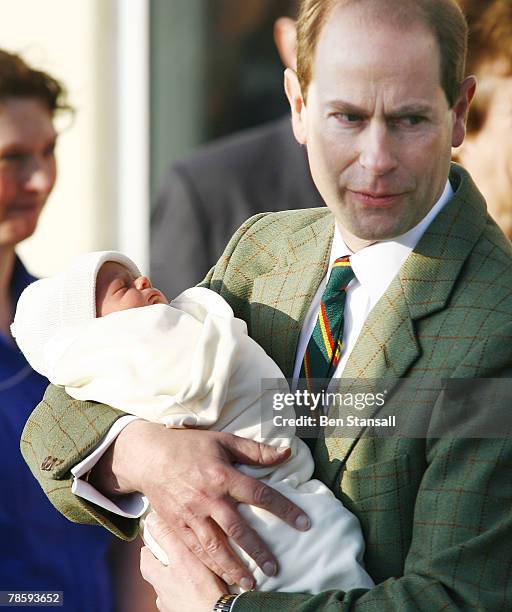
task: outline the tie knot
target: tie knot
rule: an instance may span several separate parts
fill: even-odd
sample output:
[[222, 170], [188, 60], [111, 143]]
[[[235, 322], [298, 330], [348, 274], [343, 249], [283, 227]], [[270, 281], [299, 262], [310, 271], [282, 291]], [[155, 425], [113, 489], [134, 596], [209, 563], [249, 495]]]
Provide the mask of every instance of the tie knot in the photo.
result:
[[327, 294], [328, 293], [339, 291], [345, 291], [351, 280], [355, 277], [349, 257], [346, 256], [336, 259], [332, 266], [326, 289]]

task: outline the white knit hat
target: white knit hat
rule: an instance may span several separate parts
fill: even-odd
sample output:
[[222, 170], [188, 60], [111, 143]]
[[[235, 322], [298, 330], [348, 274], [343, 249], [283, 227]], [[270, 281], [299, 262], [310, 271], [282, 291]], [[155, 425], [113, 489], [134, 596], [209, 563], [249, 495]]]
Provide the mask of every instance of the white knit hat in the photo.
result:
[[121, 253], [113, 251], [101, 251], [83, 254], [73, 263], [69, 269], [54, 277], [39, 280], [29, 285], [22, 293], [18, 301], [14, 321], [11, 327], [11, 333], [33, 369], [48, 377], [47, 365], [45, 358], [45, 348], [49, 341], [62, 330], [96, 318], [96, 279], [101, 266], [107, 262], [116, 262], [124, 266], [136, 277], [142, 275], [136, 265], [127, 257]]

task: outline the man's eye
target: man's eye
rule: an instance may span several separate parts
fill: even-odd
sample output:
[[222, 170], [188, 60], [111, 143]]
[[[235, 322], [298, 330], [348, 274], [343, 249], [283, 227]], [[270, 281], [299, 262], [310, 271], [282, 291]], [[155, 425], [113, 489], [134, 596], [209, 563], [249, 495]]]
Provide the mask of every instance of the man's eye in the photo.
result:
[[400, 119], [400, 121], [406, 125], [413, 126], [419, 125], [421, 123], [425, 121], [425, 118], [421, 116], [417, 115], [410, 115], [412, 116], [407, 116]]
[[354, 124], [359, 122], [363, 120], [363, 118], [359, 115], [351, 113], [335, 113], [334, 115], [339, 122], [346, 124]]

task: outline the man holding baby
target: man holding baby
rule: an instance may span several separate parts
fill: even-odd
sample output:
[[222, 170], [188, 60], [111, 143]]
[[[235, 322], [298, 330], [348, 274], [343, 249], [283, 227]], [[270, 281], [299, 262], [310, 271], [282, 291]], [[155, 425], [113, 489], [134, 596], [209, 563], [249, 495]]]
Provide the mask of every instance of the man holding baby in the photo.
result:
[[[331, 388], [341, 388], [350, 379], [393, 379], [388, 391], [399, 397], [402, 377], [420, 383], [428, 376], [445, 379], [509, 378], [512, 359], [512, 248], [486, 211], [485, 202], [466, 171], [450, 162], [452, 149], [463, 142], [468, 109], [475, 90], [475, 78], [465, 75], [466, 24], [455, 0], [302, 0], [299, 18], [297, 72], [288, 68], [284, 77], [296, 140], [307, 147], [312, 176], [328, 208], [257, 215], [243, 224], [203, 283], [222, 296], [288, 378], [301, 377], [332, 267], [348, 261], [354, 274], [345, 287], [343, 343], [332, 376]], [[263, 507], [299, 529], [308, 529], [308, 521], [298, 508], [271, 489], [239, 473], [233, 463], [271, 464], [284, 460], [270, 448], [225, 433], [167, 429], [155, 423], [132, 421], [125, 427], [89, 474], [89, 482], [107, 496], [144, 492], [162, 519], [155, 525], [170, 561], [168, 569], [144, 554], [141, 570], [157, 591], [161, 610], [294, 610], [505, 610], [512, 606], [511, 439], [446, 437], [320, 437], [315, 447], [316, 474], [359, 519], [366, 542], [365, 567], [376, 584], [375, 588], [305, 594], [246, 592], [236, 599], [227, 596], [226, 582], [252, 587], [251, 576], [226, 543], [229, 536], [270, 573], [278, 571], [272, 553], [237, 513], [237, 502]], [[61, 389], [50, 388], [28, 425], [22, 443], [26, 459], [53, 502], [75, 521], [98, 522], [124, 537], [134, 534], [135, 523], [72, 494], [70, 469], [100, 443], [121, 414], [106, 406], [70, 401]], [[425, 409], [433, 427], [451, 407], [441, 395]], [[58, 452], [65, 461], [58, 470], [40, 470], [44, 456]]]

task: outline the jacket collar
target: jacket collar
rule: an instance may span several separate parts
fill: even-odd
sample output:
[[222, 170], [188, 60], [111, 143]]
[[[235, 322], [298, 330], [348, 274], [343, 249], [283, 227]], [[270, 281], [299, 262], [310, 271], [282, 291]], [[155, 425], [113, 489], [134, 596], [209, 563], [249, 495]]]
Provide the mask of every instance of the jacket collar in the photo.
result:
[[[388, 393], [392, 390], [400, 377], [404, 377], [411, 366], [422, 353], [417, 335], [415, 322], [445, 308], [452, 293], [461, 269], [483, 231], [487, 220], [485, 202], [466, 170], [454, 164], [451, 169], [450, 180], [454, 189], [454, 196], [434, 220], [385, 293], [369, 315], [348, 361], [340, 383], [340, 391], [346, 392], [361, 379], [372, 381], [385, 379]], [[362, 427], [352, 439], [344, 439], [334, 433], [325, 446], [319, 443], [317, 447], [317, 459], [324, 468], [323, 479], [331, 481], [345, 462], [362, 432]], [[376, 408], [364, 416], [371, 417], [378, 413]]]
[[[318, 217], [309, 225], [296, 232], [284, 243], [277, 264], [270, 272], [256, 278], [253, 284], [251, 326], [251, 334], [274, 359], [286, 377], [292, 376], [296, 350], [300, 332], [312, 298], [328, 268], [330, 251], [334, 232], [334, 218], [326, 209], [315, 209], [310, 211]], [[263, 308], [264, 315], [258, 314], [258, 308]]]

